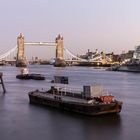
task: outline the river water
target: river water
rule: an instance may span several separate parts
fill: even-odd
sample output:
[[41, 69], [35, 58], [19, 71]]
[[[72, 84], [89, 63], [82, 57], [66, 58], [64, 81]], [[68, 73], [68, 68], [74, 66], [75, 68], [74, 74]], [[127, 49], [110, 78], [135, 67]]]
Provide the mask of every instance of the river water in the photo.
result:
[[[106, 139], [111, 140], [140, 140], [140, 74], [138, 73], [117, 72], [109, 71], [105, 71], [105, 69], [99, 69], [91, 67], [74, 67], [58, 68], [48, 65], [33, 65], [28, 67], [31, 73], [40, 73], [46, 75], [46, 81], [22, 80], [16, 79], [16, 75], [20, 73], [20, 69], [15, 67], [8, 66], [4, 66], [0, 67], [0, 71], [5, 75], [3, 77], [7, 92], [8, 93], [2, 94], [2, 88], [0, 88], [0, 140], [102, 140]], [[62, 111], [56, 109], [50, 108], [29, 104], [28, 92], [32, 90], [50, 87], [51, 83], [50, 82], [53, 78], [54, 75], [68, 76], [70, 85], [80, 89], [85, 84], [92, 84], [94, 83], [103, 85], [106, 89], [110, 91], [118, 99], [123, 101], [123, 105], [122, 112], [118, 115], [109, 115], [93, 117], [85, 116], [73, 113]]]

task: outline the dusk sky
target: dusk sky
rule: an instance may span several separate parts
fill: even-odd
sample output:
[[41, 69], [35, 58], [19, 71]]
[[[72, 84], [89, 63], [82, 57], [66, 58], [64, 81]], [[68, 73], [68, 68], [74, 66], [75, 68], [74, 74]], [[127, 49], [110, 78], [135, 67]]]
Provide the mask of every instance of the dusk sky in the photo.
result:
[[[100, 51], [120, 53], [123, 51], [127, 51], [130, 49], [134, 49], [135, 46], [140, 44], [140, 0], [21, 0], [5, 0], [1, 1], [0, 8], [0, 15], [1, 19], [0, 26], [0, 34], [1, 38], [0, 47], [0, 54], [1, 54], [12, 48], [16, 45], [16, 39], [19, 33], [23, 33], [25, 37], [25, 41], [54, 41], [56, 36], [60, 33], [64, 38], [64, 46], [68, 49], [75, 54], [83, 54], [89, 49], [93, 52], [96, 48]], [[38, 50], [38, 47], [28, 47], [27, 45], [26, 53], [32, 52], [33, 55], [43, 56], [50, 55], [54, 53], [54, 48], [40, 47]]]

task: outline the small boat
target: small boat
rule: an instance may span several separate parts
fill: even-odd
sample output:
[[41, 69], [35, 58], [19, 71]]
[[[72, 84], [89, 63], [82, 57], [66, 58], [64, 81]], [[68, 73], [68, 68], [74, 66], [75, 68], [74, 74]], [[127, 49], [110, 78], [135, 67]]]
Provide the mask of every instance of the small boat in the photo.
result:
[[51, 88], [50, 89], [46, 91], [42, 90], [38, 90], [32, 91], [28, 93], [29, 97], [30, 103], [39, 104], [46, 106], [57, 108], [63, 110], [69, 111], [86, 115], [90, 115], [92, 116], [97, 115], [114, 113], [118, 113], [121, 111], [122, 107], [122, 102], [115, 99], [115, 97], [111, 95], [102, 93], [101, 91], [104, 91], [97, 85], [93, 86], [83, 86], [83, 91], [72, 91], [73, 88], [67, 89], [66, 86], [64, 87], [51, 86]]
[[30, 80], [31, 78], [32, 77], [28, 74], [19, 74], [21, 75], [17, 75], [16, 78], [19, 79], [26, 80]]
[[27, 80], [31, 79], [31, 76], [29, 74], [29, 70], [26, 68], [21, 68], [21, 74], [17, 75], [16, 78], [18, 79]]
[[28, 80], [32, 79], [35, 80], [45, 80], [45, 76], [41, 74], [29, 74], [29, 72], [27, 68], [22, 68], [21, 70], [21, 74], [17, 75], [16, 77], [17, 79]]
[[17, 79], [28, 80], [32, 79], [35, 80], [45, 80], [45, 76], [41, 74], [21, 74], [16, 76]]
[[116, 64], [114, 65], [113, 65], [105, 70], [109, 71], [118, 71], [119, 67], [120, 67], [120, 65]]

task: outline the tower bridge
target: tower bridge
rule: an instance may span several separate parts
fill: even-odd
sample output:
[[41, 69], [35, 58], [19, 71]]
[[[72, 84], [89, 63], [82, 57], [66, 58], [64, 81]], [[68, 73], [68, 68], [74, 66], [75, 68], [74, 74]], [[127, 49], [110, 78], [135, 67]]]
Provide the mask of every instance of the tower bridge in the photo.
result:
[[56, 61], [61, 60], [61, 62], [64, 58], [64, 54], [63, 52], [64, 48], [63, 41], [63, 37], [62, 37], [59, 35], [56, 37], [55, 42], [25, 42], [24, 37], [22, 34], [20, 34], [17, 39], [17, 49], [18, 47], [17, 55], [16, 66], [22, 66], [26, 65], [25, 62], [25, 55], [24, 51], [25, 49], [25, 45], [41, 46], [51, 46], [56, 48]]
[[[96, 55], [89, 59], [84, 59], [77, 56], [73, 54], [70, 50], [65, 47], [64, 46], [64, 40], [62, 36], [60, 35], [58, 35], [55, 39], [55, 41], [51, 42], [26, 42], [24, 37], [21, 33], [17, 38], [17, 45], [13, 48], [5, 53], [1, 55], [0, 56], [0, 62], [5, 61], [11, 61], [13, 64], [13, 61], [16, 61], [16, 66], [25, 66], [26, 64], [25, 47], [28, 46], [46, 46], [55, 47], [55, 58], [56, 64], [67, 62], [68, 63], [101, 63], [110, 63], [112, 61], [111, 58], [108, 57], [101, 53], [95, 54]], [[70, 57], [71, 58], [66, 58], [66, 57]]]

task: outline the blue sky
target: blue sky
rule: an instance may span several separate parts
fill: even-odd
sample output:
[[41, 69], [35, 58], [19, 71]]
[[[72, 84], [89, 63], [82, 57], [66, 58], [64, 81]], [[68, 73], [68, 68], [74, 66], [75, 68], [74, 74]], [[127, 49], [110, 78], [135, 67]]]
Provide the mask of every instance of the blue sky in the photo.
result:
[[[64, 37], [64, 43], [65, 47], [75, 54], [83, 54], [89, 49], [93, 51], [97, 49], [100, 51], [121, 53], [123, 50], [127, 51], [130, 49], [134, 49], [135, 46], [140, 44], [140, 15], [139, 17], [140, 9], [140, 0], [68, 0], [21, 0], [5, 0], [1, 1], [0, 8], [0, 34], [1, 38], [0, 47], [0, 54], [12, 48], [16, 45], [16, 38], [21, 31], [24, 35], [26, 41], [54, 41], [57, 34], [61, 33]], [[38, 47], [28, 47], [27, 45], [26, 53], [32, 52], [33, 55], [43, 56], [50, 55], [54, 55], [54, 48], [39, 47], [41, 48], [39, 50]]]

